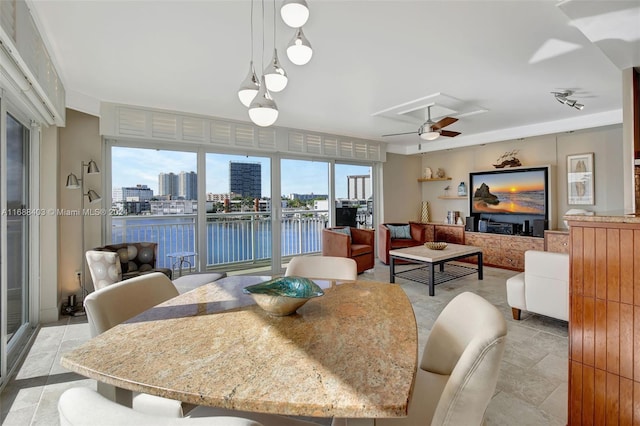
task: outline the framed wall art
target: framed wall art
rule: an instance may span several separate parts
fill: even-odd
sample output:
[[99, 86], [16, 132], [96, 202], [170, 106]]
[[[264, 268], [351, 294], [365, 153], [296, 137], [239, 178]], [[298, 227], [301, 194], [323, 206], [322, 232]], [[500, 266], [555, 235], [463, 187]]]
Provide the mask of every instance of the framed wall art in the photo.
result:
[[585, 153], [581, 154], [567, 155], [567, 183], [568, 205], [591, 205], [595, 204], [594, 171], [594, 153]]

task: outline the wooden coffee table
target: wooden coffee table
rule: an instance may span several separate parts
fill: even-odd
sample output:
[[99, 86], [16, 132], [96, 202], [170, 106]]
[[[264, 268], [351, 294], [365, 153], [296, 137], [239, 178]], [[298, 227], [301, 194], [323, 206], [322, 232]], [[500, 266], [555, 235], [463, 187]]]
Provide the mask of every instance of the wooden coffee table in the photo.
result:
[[[468, 245], [448, 244], [444, 250], [432, 250], [423, 245], [389, 251], [390, 261], [390, 282], [394, 284], [396, 276], [429, 285], [429, 296], [435, 296], [435, 285], [469, 275], [477, 272], [479, 281], [483, 279], [483, 265], [482, 248]], [[477, 268], [458, 265], [448, 265], [445, 269], [445, 263], [473, 256], [477, 256]], [[420, 265], [401, 271], [396, 271], [396, 259]], [[440, 266], [437, 272], [435, 265]]]

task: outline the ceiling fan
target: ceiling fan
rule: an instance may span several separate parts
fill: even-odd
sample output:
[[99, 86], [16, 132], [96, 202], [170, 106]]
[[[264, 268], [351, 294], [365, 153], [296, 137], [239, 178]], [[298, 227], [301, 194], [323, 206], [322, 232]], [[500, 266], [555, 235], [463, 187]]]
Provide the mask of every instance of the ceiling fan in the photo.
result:
[[444, 130], [441, 129], [454, 123], [459, 119], [451, 117], [445, 117], [437, 122], [434, 123], [431, 119], [430, 111], [431, 105], [427, 107], [428, 117], [426, 122], [420, 126], [417, 132], [410, 132], [391, 134], [382, 135], [382, 137], [393, 136], [417, 133], [423, 140], [434, 140], [441, 136], [454, 137], [460, 134], [459, 132]]

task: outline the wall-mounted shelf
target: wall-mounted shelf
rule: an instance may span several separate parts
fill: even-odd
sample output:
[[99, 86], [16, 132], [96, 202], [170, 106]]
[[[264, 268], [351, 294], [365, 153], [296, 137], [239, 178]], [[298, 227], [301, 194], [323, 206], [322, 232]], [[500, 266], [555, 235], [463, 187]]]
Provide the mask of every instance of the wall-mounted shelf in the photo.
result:
[[439, 181], [445, 181], [452, 180], [452, 178], [450, 177], [447, 177], [443, 178], [428, 178], [430, 179], [424, 178], [418, 178], [418, 182], [422, 182]]
[[439, 196], [436, 198], [443, 199], [457, 199], [462, 200], [462, 199], [466, 200], [467, 198], [467, 196]]

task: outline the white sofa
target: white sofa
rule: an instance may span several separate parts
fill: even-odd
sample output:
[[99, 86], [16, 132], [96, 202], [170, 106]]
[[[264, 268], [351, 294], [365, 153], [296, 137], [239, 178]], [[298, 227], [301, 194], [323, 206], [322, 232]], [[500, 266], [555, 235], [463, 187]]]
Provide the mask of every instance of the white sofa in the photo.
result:
[[567, 321], [569, 317], [569, 254], [530, 250], [525, 252], [525, 271], [508, 279], [506, 283], [508, 304], [512, 307], [512, 315], [515, 320], [519, 320], [522, 309], [523, 310]]

